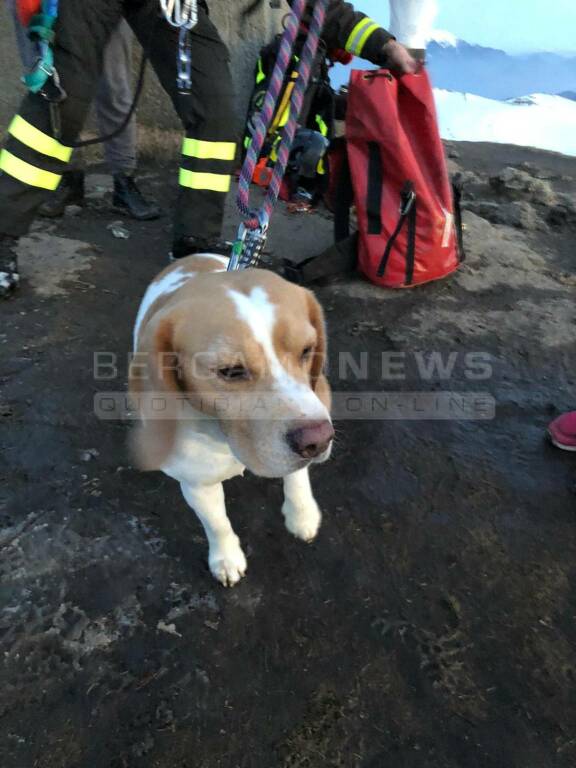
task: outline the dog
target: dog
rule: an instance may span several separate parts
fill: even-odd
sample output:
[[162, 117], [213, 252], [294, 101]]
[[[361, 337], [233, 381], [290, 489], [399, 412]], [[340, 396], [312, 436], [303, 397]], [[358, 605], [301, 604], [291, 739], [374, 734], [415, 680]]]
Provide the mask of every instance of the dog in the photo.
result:
[[247, 566], [245, 555], [227, 516], [222, 482], [248, 470], [262, 477], [283, 477], [284, 499], [282, 510], [288, 531], [308, 543], [316, 537], [322, 518], [311, 489], [308, 466], [328, 460], [335, 435], [330, 415], [331, 393], [323, 371], [327, 349], [323, 311], [312, 293], [266, 270], [226, 271], [228, 258], [211, 254], [199, 254], [179, 260], [159, 274], [149, 286], [140, 305], [134, 329], [134, 354], [130, 365], [129, 391], [139, 422], [130, 439], [137, 463], [143, 470], [160, 470], [179, 482], [185, 500], [200, 519], [208, 538], [210, 571], [224, 586], [233, 586], [244, 576]]

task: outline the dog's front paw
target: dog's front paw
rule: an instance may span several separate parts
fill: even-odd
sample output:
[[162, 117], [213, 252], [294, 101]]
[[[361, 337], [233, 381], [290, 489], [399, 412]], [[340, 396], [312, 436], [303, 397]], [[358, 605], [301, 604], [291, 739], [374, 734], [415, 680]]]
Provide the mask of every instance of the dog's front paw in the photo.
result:
[[287, 499], [283, 503], [282, 512], [285, 518], [286, 527], [290, 533], [306, 542], [311, 542], [317, 535], [321, 522], [321, 513], [318, 506], [314, 500], [305, 505], [295, 505], [291, 500]]
[[209, 565], [212, 575], [225, 586], [229, 587], [233, 586], [244, 576], [247, 569], [247, 562], [238, 540], [234, 542], [231, 541], [225, 545], [214, 548], [210, 553], [209, 558]]

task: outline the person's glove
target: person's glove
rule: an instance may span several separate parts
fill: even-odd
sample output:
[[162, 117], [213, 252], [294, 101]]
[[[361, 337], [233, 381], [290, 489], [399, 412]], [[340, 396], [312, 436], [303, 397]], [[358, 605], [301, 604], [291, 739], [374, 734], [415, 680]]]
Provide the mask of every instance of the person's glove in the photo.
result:
[[390, 40], [384, 46], [382, 50], [383, 56], [382, 66], [400, 74], [412, 74], [418, 71], [421, 65], [412, 56], [406, 47], [395, 40]]

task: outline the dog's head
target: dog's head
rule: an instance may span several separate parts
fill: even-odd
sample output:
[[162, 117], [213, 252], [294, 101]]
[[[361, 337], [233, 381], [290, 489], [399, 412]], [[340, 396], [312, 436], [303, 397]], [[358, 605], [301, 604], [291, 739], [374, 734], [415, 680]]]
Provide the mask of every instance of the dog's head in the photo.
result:
[[[326, 460], [330, 453], [334, 433], [329, 413], [330, 393], [323, 371], [326, 353], [326, 345], [323, 312], [313, 294], [269, 272], [256, 269], [233, 273], [213, 273], [198, 275], [152, 318], [143, 334], [147, 359], [148, 391], [191, 404], [194, 413], [217, 420], [236, 458], [256, 475], [283, 476], [309, 464]], [[160, 442], [143, 462], [149, 469], [158, 468], [174, 447], [179, 420], [174, 414], [155, 431], [153, 439]], [[131, 390], [142, 392], [143, 386], [137, 383], [134, 369], [131, 373]]]

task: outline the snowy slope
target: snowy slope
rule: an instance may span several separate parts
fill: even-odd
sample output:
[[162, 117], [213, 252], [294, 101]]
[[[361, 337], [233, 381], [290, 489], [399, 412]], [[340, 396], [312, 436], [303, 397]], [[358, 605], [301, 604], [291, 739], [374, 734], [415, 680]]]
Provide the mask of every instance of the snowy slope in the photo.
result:
[[474, 95], [440, 89], [435, 89], [435, 95], [441, 134], [444, 139], [449, 139], [478, 142], [482, 141], [522, 145], [559, 152], [568, 155], [576, 156], [576, 102], [562, 97], [542, 94], [502, 102]]

